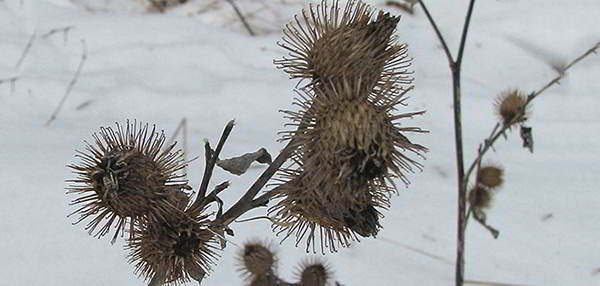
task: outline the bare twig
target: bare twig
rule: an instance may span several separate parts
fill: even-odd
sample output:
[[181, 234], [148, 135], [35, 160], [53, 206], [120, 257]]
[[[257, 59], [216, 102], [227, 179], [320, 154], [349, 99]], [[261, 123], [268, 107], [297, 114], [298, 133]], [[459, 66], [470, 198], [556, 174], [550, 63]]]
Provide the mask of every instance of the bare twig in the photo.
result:
[[66, 44], [68, 40], [68, 32], [76, 27], [74, 26], [65, 26], [67, 27], [58, 28], [54, 28], [50, 30], [42, 35], [40, 36], [43, 38], [47, 38], [57, 33], [58, 33], [62, 32], [63, 36], [63, 40], [64, 44]]
[[14, 94], [16, 86], [16, 82], [19, 78], [18, 76], [15, 76], [7, 78], [3, 79], [0, 79], [0, 85], [1, 85], [6, 82], [9, 82], [10, 88], [10, 96], [12, 96]]
[[[188, 150], [187, 146], [188, 142], [187, 129], [188, 129], [186, 117], [183, 117], [173, 133], [167, 141], [166, 146], [168, 146], [172, 144], [175, 140], [177, 136], [181, 133], [182, 139], [183, 158], [184, 162], [188, 162], [187, 157]], [[187, 177], [187, 166], [184, 166], [183, 171], [186, 175]]]
[[398, 1], [386, 1], [385, 4], [387, 6], [394, 7], [402, 10], [412, 15], [415, 12], [414, 7], [417, 2], [418, 4], [418, 0], [404, 0], [405, 3], [401, 3]]
[[[218, 144], [214, 152], [207, 152], [207, 164], [205, 167], [204, 173], [201, 184], [198, 190], [198, 195], [196, 199], [190, 208], [192, 213], [201, 210], [205, 199], [204, 195], [208, 187], [216, 162], [221, 151], [226, 141], [234, 126], [234, 120], [230, 120], [226, 126], [222, 134]], [[208, 159], [208, 155], [210, 155], [210, 159]]]
[[451, 261], [445, 258], [438, 255], [434, 254], [428, 252], [412, 246], [408, 245], [389, 239], [382, 237], [378, 237], [378, 240], [380, 240], [390, 244], [404, 248], [416, 253], [444, 263], [450, 265], [454, 265], [453, 261]]
[[45, 124], [45, 126], [49, 126], [57, 117], [57, 116], [65, 102], [67, 98], [70, 94], [73, 88], [77, 82], [80, 75], [83, 69], [84, 64], [87, 59], [87, 49], [85, 41], [83, 39], [81, 40], [82, 46], [82, 54], [81, 59], [77, 68], [77, 69], [68, 85], [66, 90], [57, 107], [51, 116]]
[[464, 283], [467, 284], [475, 285], [492, 286], [528, 286], [530, 285], [520, 284], [515, 284], [496, 282], [483, 281], [473, 280], [465, 280]]
[[232, 7], [237, 15], [240, 19], [242, 23], [252, 37], [256, 35], [255, 33], [248, 23], [246, 19], [238, 7], [233, 0], [226, 0]]
[[448, 62], [452, 65], [454, 62], [454, 60], [444, 38], [441, 33], [437, 25], [428, 10], [426, 6], [422, 0], [419, 0], [419, 2], [424, 11], [438, 38], [448, 59]]
[[225, 227], [234, 221], [241, 215], [249, 210], [260, 206], [264, 206], [274, 194], [274, 192], [267, 192], [255, 199], [254, 198], [258, 193], [282, 165], [285, 163], [292, 153], [296, 141], [292, 139], [273, 161], [269, 166], [241, 198], [228, 210], [219, 218], [215, 219], [215, 225], [220, 225]]
[[24, 48], [20, 57], [15, 66], [16, 69], [20, 68], [20, 67], [24, 61], [30, 50], [36, 37], [36, 31], [34, 31], [31, 35], [28, 41], [28, 42]]
[[[566, 71], [582, 60], [586, 57], [592, 54], [595, 54], [600, 47], [600, 42], [599, 42], [565, 66], [563, 72], [560, 73], [541, 88], [529, 95], [524, 106], [518, 114], [513, 118], [521, 118], [525, 111], [527, 106], [538, 96], [550, 87], [556, 84], [559, 84], [561, 80], [565, 77]], [[486, 153], [493, 145], [507, 130], [511, 128], [512, 124], [505, 124], [499, 129], [500, 123], [497, 123], [493, 129], [491, 134], [484, 140], [483, 147], [481, 151], [471, 164], [465, 173], [464, 182], [466, 185], [471, 174], [476, 166], [482, 159]]]
[[464, 254], [466, 221], [467, 185], [464, 181], [465, 174], [463, 148], [461, 109], [461, 70], [463, 55], [472, 13], [473, 11], [475, 0], [470, 0], [462, 31], [457, 58], [454, 60], [447, 45], [443, 36], [422, 0], [419, 1], [425, 13], [444, 49], [451, 69], [453, 88], [453, 105], [456, 157], [457, 165], [458, 203], [457, 240], [457, 252], [455, 282], [457, 286], [462, 286], [464, 278]]

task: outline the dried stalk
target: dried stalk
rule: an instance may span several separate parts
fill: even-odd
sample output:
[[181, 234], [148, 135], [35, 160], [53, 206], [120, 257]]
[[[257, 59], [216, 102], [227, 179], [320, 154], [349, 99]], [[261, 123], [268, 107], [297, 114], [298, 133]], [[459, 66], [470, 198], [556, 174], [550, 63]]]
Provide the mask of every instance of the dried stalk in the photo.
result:
[[77, 82], [87, 58], [87, 48], [84, 40], [81, 40], [82, 46], [82, 55], [77, 69], [68, 85], [66, 90], [57, 107], [48, 120], [45, 124], [45, 126], [48, 126], [56, 119], [58, 114], [62, 108], [66, 100], [70, 94], [73, 88]]
[[29, 40], [28, 41], [28, 42], [24, 48], [20, 57], [15, 66], [16, 69], [19, 69], [29, 52], [33, 45], [33, 43], [36, 37], [36, 31], [34, 31], [31, 35]]
[[226, 0], [232, 7], [237, 15], [240, 19], [242, 23], [252, 37], [256, 35], [255, 33], [248, 23], [246, 19], [238, 7], [233, 0]]
[[464, 278], [464, 254], [465, 236], [466, 218], [467, 186], [464, 182], [464, 163], [462, 133], [461, 110], [461, 68], [465, 45], [475, 0], [470, 1], [462, 31], [462, 34], [456, 61], [452, 56], [444, 38], [422, 0], [418, 0], [442, 45], [450, 66], [452, 76], [453, 90], [453, 100], [454, 120], [457, 166], [458, 188], [458, 201], [457, 244], [456, 275], [456, 286], [462, 286]]
[[[536, 98], [550, 87], [556, 84], [560, 84], [560, 80], [564, 78], [568, 70], [586, 57], [592, 54], [596, 54], [598, 49], [600, 49], [600, 42], [599, 42], [565, 66], [563, 68], [556, 77], [551, 80], [540, 89], [528, 95], [526, 103], [520, 111], [516, 114], [515, 118], [521, 118], [525, 112], [528, 105]], [[502, 136], [504, 136], [506, 132], [513, 124], [508, 124], [502, 125], [497, 123], [488, 137], [483, 140], [482, 149], [466, 171], [463, 184], [466, 184], [471, 174], [486, 153], [488, 151], [492, 148], [494, 143]]]

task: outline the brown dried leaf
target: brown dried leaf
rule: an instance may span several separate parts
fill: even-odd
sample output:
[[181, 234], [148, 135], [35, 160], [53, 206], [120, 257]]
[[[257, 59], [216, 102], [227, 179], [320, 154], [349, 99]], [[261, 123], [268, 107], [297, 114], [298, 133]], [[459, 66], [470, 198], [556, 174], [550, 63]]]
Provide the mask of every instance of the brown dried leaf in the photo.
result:
[[247, 171], [250, 166], [252, 162], [257, 161], [255, 162], [266, 164], [270, 164], [272, 161], [271, 155], [267, 151], [265, 148], [261, 148], [255, 152], [251, 153], [247, 153], [240, 156], [222, 160], [218, 160], [216, 164], [223, 169], [231, 173], [239, 176], [243, 174]]

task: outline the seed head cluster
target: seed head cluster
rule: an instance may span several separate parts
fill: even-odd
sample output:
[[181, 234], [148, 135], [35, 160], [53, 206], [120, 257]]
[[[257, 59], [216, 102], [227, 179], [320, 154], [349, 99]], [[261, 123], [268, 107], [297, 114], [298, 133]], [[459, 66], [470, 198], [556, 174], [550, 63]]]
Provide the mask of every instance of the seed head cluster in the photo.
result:
[[470, 206], [476, 211], [482, 211], [491, 207], [495, 192], [500, 189], [504, 181], [503, 174], [504, 176], [504, 170], [501, 166], [494, 164], [486, 164], [488, 165], [481, 166], [476, 176], [477, 182], [475, 186], [471, 190], [468, 197]]
[[126, 248], [130, 250], [129, 259], [136, 268], [136, 273], [158, 285], [169, 283], [177, 284], [194, 279], [199, 280], [207, 273], [213, 260], [217, 258], [215, 240], [212, 233], [208, 228], [208, 222], [204, 214], [188, 211], [190, 201], [189, 186], [184, 178], [183, 169], [186, 165], [181, 150], [174, 151], [175, 144], [165, 147], [165, 132], [157, 132], [155, 127], [149, 128], [147, 124], [132, 123], [128, 121], [124, 126], [117, 123], [116, 128], [102, 127], [99, 133], [93, 134], [94, 144], [87, 143], [86, 152], [78, 152], [79, 164], [68, 165], [78, 177], [70, 181], [67, 193], [78, 196], [70, 203], [78, 207], [71, 215], [80, 215], [76, 223], [89, 219], [86, 229], [95, 236], [101, 237], [107, 234], [114, 228], [113, 243], [120, 234], [129, 233]]
[[530, 111], [527, 104], [527, 96], [518, 90], [515, 89], [503, 92], [497, 97], [496, 102], [496, 109], [499, 117], [502, 122], [505, 126], [511, 126], [526, 121], [530, 115]]
[[269, 210], [275, 221], [273, 228], [287, 237], [295, 235], [296, 245], [306, 239], [306, 250], [328, 249], [333, 252], [340, 246], [344, 247], [359, 237], [375, 236], [380, 228], [380, 210], [389, 208], [389, 196], [397, 190], [393, 179], [398, 178], [408, 185], [407, 173], [422, 167], [410, 154], [420, 156], [427, 148], [412, 142], [404, 135], [408, 132], [424, 132], [419, 128], [402, 126], [398, 121], [424, 112], [397, 114], [397, 108], [405, 104], [407, 92], [411, 90], [412, 79], [406, 45], [397, 44], [394, 34], [399, 18], [380, 11], [376, 15], [372, 8], [361, 2], [350, 1], [342, 8], [336, 0], [330, 6], [326, 0], [304, 12], [284, 29], [285, 36], [280, 44], [290, 55], [274, 62], [292, 77], [308, 82], [297, 91], [296, 104], [301, 109], [283, 112], [297, 130], [284, 132], [283, 140], [291, 140], [294, 151], [292, 157], [294, 164], [280, 170], [281, 182], [275, 190], [280, 201]]

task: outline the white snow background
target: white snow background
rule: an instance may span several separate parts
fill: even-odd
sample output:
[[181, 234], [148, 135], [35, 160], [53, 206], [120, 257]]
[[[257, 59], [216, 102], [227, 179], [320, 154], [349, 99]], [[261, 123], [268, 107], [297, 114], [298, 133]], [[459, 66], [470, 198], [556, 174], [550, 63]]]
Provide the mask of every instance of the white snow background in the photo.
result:
[[[221, 155], [226, 158], [265, 147], [275, 156], [284, 145], [276, 141], [285, 121], [277, 110], [292, 108], [294, 82], [271, 63], [285, 54], [275, 43], [281, 38], [281, 25], [304, 6], [303, 1], [240, 1], [260, 36], [250, 38], [225, 1], [195, 1], [163, 13], [146, 13], [139, 2], [98, 0], [1, 0], [0, 5], [0, 80], [17, 78], [0, 83], [0, 285], [146, 285], [135, 276], [123, 250], [123, 239], [111, 246], [109, 238], [98, 240], [86, 234], [83, 224], [72, 226], [73, 219], [65, 216], [75, 209], [67, 204], [74, 198], [65, 195], [65, 180], [75, 177], [64, 165], [78, 162], [74, 155], [100, 126], [110, 126], [128, 119], [154, 123], [170, 137], [183, 117], [188, 124], [187, 158], [200, 157], [187, 168], [191, 186], [198, 187], [203, 171], [203, 137], [215, 144], [228, 119], [236, 119], [236, 125]], [[488, 216], [488, 222], [502, 231], [497, 241], [473, 220], [468, 226], [466, 248], [466, 279], [538, 286], [600, 286], [600, 196], [599, 192], [600, 106], [600, 57], [592, 55], [571, 69], [561, 85], [552, 87], [535, 100], [529, 124], [533, 127], [535, 154], [523, 149], [516, 130], [498, 142], [486, 161], [499, 162], [506, 168], [506, 182]], [[410, 176], [412, 184], [392, 198], [392, 207], [381, 221], [384, 227], [377, 239], [365, 239], [324, 258], [335, 273], [336, 280], [347, 286], [380, 285], [409, 285], [432, 286], [453, 285], [456, 232], [456, 174], [452, 114], [451, 83], [447, 60], [434, 33], [420, 8], [415, 15], [404, 15], [398, 27], [399, 41], [408, 43], [416, 80], [407, 105], [401, 112], [427, 109], [426, 115], [403, 122], [407, 125], [423, 127], [431, 133], [409, 135], [412, 140], [430, 148], [423, 171]], [[529, 92], [540, 88], [557, 74], [547, 62], [568, 62], [600, 40], [600, 3], [596, 0], [489, 0], [476, 3], [466, 49], [463, 68], [463, 115], [466, 162], [471, 162], [482, 139], [488, 135], [497, 119], [492, 108], [496, 94], [512, 87]], [[454, 53], [458, 45], [467, 1], [427, 0], [430, 9]], [[235, 256], [239, 249], [230, 243], [204, 285], [242, 285]], [[257, 165], [241, 178], [216, 169], [211, 185], [230, 179], [233, 185], [222, 194], [227, 207], [245, 192], [266, 166]], [[233, 243], [240, 244], [254, 237], [279, 243], [266, 220], [233, 224]], [[277, 247], [281, 277], [291, 280], [295, 266], [306, 257], [303, 247], [295, 248], [291, 238]], [[87, 49], [87, 60], [60, 113], [49, 126], [44, 126], [62, 98], [81, 60], [83, 40]], [[384, 1], [372, 1], [375, 6], [401, 15], [402, 11], [383, 6]], [[242, 216], [246, 218], [266, 214], [263, 208]], [[49, 31], [72, 26], [66, 33]]]

